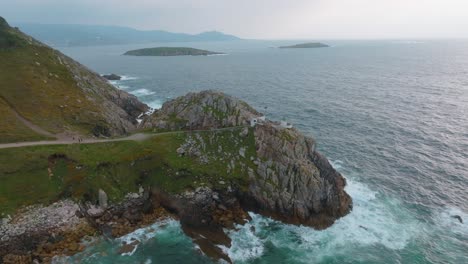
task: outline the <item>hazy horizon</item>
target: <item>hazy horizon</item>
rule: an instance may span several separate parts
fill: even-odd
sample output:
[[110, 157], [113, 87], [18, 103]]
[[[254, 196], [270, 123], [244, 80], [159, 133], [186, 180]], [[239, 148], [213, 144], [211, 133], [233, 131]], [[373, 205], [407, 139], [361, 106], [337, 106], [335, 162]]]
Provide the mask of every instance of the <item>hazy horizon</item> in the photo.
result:
[[437, 39], [441, 38], [458, 39], [468, 38], [468, 17], [465, 12], [468, 8], [468, 1], [458, 0], [416, 0], [412, 1], [396, 0], [391, 2], [380, 0], [357, 0], [353, 1], [339, 0], [300, 0], [292, 2], [269, 0], [252, 1], [242, 0], [227, 3], [214, 0], [200, 0], [195, 4], [187, 0], [161, 0], [157, 1], [135, 0], [131, 2], [120, 0], [104, 0], [96, 2], [90, 0], [74, 1], [47, 0], [39, 1], [29, 0], [5, 1], [1, 0], [0, 5], [0, 15], [6, 18], [12, 25], [25, 23], [42, 24], [69, 24], [119, 26], [128, 27], [140, 30], [158, 30], [194, 34], [213, 30], [247, 39], [283, 40], [304, 39], [346, 39], [350, 40], [365, 39]]

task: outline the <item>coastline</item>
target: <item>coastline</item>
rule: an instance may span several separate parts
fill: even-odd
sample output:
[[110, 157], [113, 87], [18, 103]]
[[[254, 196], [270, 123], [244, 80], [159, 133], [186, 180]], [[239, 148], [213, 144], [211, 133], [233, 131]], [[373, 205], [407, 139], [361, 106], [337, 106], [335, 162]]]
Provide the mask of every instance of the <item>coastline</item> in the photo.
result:
[[[173, 216], [161, 207], [154, 206], [147, 192], [138, 194], [130, 193], [124, 201], [110, 206], [104, 210], [98, 207], [88, 204], [84, 206], [71, 200], [63, 200], [53, 203], [48, 206], [37, 205], [29, 206], [19, 210], [13, 217], [7, 217], [2, 220], [0, 228], [0, 253], [3, 257], [3, 263], [51, 263], [54, 257], [71, 256], [83, 251], [88, 245], [85, 241], [99, 236], [109, 239], [119, 238], [141, 228], [146, 227], [162, 219]], [[126, 253], [132, 250], [137, 244], [122, 246], [122, 253]], [[85, 206], [88, 210], [84, 211]]]

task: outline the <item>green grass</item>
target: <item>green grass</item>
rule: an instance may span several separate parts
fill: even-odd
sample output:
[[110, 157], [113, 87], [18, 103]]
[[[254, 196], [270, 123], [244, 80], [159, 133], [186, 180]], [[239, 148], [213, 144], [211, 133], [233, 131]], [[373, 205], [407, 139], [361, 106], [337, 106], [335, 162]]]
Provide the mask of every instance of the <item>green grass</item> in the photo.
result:
[[[98, 86], [104, 89], [113, 89], [103, 81], [96, 84], [95, 77], [91, 72], [72, 64], [71, 60], [67, 59], [57, 51], [39, 43], [15, 29], [4, 26], [0, 30], [0, 99], [26, 119], [44, 129], [54, 134], [69, 131], [73, 131], [88, 135], [106, 130], [110, 123], [104, 116], [101, 104], [105, 98], [93, 90]], [[82, 79], [80, 87], [75, 79], [74, 73]], [[21, 134], [24, 129], [18, 127], [16, 134]], [[0, 132], [0, 137], [7, 138], [6, 134]], [[12, 142], [23, 139], [17, 139], [10, 137]], [[4, 118], [3, 112], [0, 112], [0, 118]], [[73, 74], [70, 68], [76, 69]]]
[[65, 126], [80, 131], [90, 131], [95, 124], [102, 122], [99, 113], [98, 103], [88, 100], [86, 94], [77, 85], [66, 66], [61, 64], [54, 50], [45, 47], [31, 45], [23, 47], [7, 50], [0, 50], [0, 93], [1, 98], [11, 106], [14, 106], [16, 111], [28, 120], [53, 133], [63, 132]]
[[15, 114], [9, 106], [0, 98], [0, 111], [1, 115], [0, 124], [0, 144], [3, 143], [13, 142], [30, 141], [46, 140], [51, 138], [40, 135], [35, 132], [26, 126], [17, 118]]
[[[62, 198], [70, 197], [76, 200], [96, 200], [99, 188], [106, 191], [111, 201], [119, 201], [129, 192], [136, 192], [140, 186], [156, 186], [170, 193], [176, 193], [201, 186], [208, 186], [216, 188], [225, 188], [225, 184], [233, 184], [247, 189], [247, 168], [254, 166], [249, 157], [256, 157], [253, 133], [244, 138], [239, 137], [240, 129], [230, 131], [184, 133], [158, 135], [142, 142], [127, 141], [92, 144], [84, 144], [41, 146], [6, 149], [0, 149], [0, 213], [11, 213], [22, 206], [39, 203], [47, 204]], [[198, 157], [178, 156], [176, 151], [189, 135], [195, 138], [196, 133], [200, 135], [206, 143], [203, 153], [209, 157], [209, 162], [203, 165]], [[246, 158], [239, 157], [239, 149], [242, 146], [246, 147]], [[234, 159], [235, 169], [228, 171], [228, 164]], [[218, 154], [219, 145], [223, 147], [223, 152]]]

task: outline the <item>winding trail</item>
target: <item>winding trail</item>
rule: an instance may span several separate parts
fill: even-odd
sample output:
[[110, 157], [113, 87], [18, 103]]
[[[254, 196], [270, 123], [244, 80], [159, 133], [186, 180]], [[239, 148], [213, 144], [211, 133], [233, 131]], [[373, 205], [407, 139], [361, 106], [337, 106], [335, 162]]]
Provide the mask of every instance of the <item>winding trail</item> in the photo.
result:
[[92, 144], [109, 142], [128, 141], [143, 141], [150, 138], [163, 135], [182, 133], [202, 132], [211, 131], [216, 131], [233, 130], [244, 127], [249, 127], [247, 126], [237, 126], [233, 127], [228, 127], [216, 129], [196, 130], [189, 130], [173, 131], [157, 133], [139, 133], [133, 134], [129, 136], [120, 138], [104, 139], [84, 139], [80, 142], [76, 139], [65, 139], [45, 141], [20, 142], [0, 144], [0, 149], [13, 148], [26, 147], [31, 146], [54, 145], [59, 145], [82, 144]]

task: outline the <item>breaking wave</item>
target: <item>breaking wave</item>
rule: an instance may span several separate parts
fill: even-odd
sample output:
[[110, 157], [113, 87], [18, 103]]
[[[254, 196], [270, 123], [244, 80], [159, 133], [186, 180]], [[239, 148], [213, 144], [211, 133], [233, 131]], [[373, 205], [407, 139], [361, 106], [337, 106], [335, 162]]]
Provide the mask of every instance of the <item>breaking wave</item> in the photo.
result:
[[[345, 256], [351, 254], [355, 255], [364, 248], [385, 248], [391, 251], [401, 250], [408, 246], [411, 241], [422, 235], [421, 230], [422, 223], [417, 220], [411, 213], [402, 206], [401, 202], [396, 199], [385, 196], [356, 180], [348, 179], [347, 191], [353, 199], [354, 207], [350, 214], [338, 220], [329, 228], [325, 230], [315, 230], [309, 227], [285, 224], [257, 214], [250, 213], [252, 220], [248, 223], [237, 227], [237, 231], [228, 231], [232, 241], [231, 249], [224, 249], [235, 262], [244, 263], [261, 257], [266, 258], [272, 254], [281, 254], [278, 252], [288, 252], [280, 258], [288, 258], [289, 263], [314, 263], [339, 256]], [[341, 162], [337, 161], [333, 163], [336, 169], [341, 168]]]

